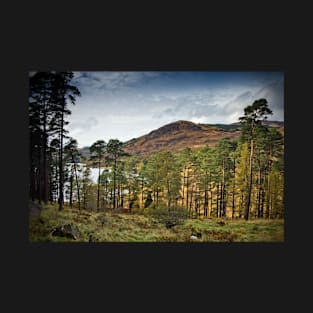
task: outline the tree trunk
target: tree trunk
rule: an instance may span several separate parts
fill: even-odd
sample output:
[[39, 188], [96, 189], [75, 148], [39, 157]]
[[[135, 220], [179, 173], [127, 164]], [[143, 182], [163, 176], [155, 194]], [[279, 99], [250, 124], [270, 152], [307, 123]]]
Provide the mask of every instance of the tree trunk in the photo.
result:
[[184, 167], [183, 174], [183, 180], [182, 191], [182, 195], [181, 204], [183, 208], [184, 205], [185, 189], [185, 177], [186, 179], [185, 173], [185, 169]]
[[70, 184], [70, 198], [69, 203], [70, 201], [70, 206], [72, 209], [73, 195], [73, 168], [71, 165], [71, 169]]
[[239, 207], [239, 216], [237, 217], [241, 218], [242, 216], [243, 208], [244, 198], [244, 194], [242, 191], [241, 193]]
[[123, 191], [123, 187], [122, 183], [119, 183], [119, 203], [118, 207], [124, 207], [124, 202]]
[[270, 194], [271, 190], [270, 186], [270, 182], [271, 164], [271, 159], [272, 149], [270, 149], [269, 154], [268, 160], [267, 181], [267, 189], [266, 206], [265, 217], [268, 218], [269, 218], [270, 214]]
[[223, 158], [222, 163], [222, 180], [220, 194], [220, 216], [224, 217], [225, 215], [224, 209], [225, 211], [224, 202], [224, 197], [225, 181], [225, 161]]
[[128, 187], [128, 208], [131, 208], [131, 185], [129, 182]]
[[208, 216], [208, 193], [207, 186], [205, 186], [204, 202], [204, 216]]
[[261, 216], [261, 168], [259, 165], [258, 180], [258, 185], [257, 202], [257, 217], [260, 218]]
[[47, 137], [46, 122], [47, 124], [46, 117], [46, 110], [44, 110], [44, 120], [43, 139], [43, 200], [46, 205], [48, 201], [48, 182], [47, 163]]
[[101, 160], [99, 157], [98, 166], [98, 178], [97, 193], [97, 211], [99, 211], [99, 207], [100, 193], [100, 178], [101, 164]]
[[84, 183], [83, 190], [83, 206], [84, 210], [86, 210], [87, 202], [87, 192], [85, 184]]
[[113, 198], [113, 188], [111, 188], [110, 193], [110, 198], [112, 205], [112, 209], [114, 205], [112, 200]]
[[61, 122], [60, 135], [59, 160], [59, 211], [63, 210], [64, 195], [63, 194], [64, 175], [63, 168], [63, 142], [64, 122], [64, 108], [62, 108]]
[[117, 182], [117, 199], [116, 203], [117, 201], [116, 207], [120, 207], [121, 205], [120, 200], [121, 202], [121, 187], [119, 182]]
[[30, 149], [30, 173], [29, 171], [30, 179], [30, 196], [32, 200], [33, 202], [35, 198], [35, 182], [36, 178], [35, 174], [34, 157], [34, 148], [32, 143], [31, 142]]
[[168, 200], [168, 208], [172, 207], [171, 206], [171, 198], [170, 187], [170, 183], [168, 179], [167, 180], [167, 186]]
[[144, 177], [142, 177], [141, 184], [141, 203], [143, 209], [144, 207]]
[[253, 157], [254, 141], [252, 136], [251, 138], [250, 150], [249, 167], [249, 180], [248, 191], [246, 207], [244, 216], [245, 220], [247, 220], [249, 219], [250, 207], [251, 198], [252, 188], [252, 177], [253, 173], [252, 169], [253, 169], [252, 165], [253, 161]]
[[59, 185], [58, 184], [59, 176], [58, 169], [59, 159], [58, 161], [59, 153], [55, 153], [57, 154], [56, 158], [55, 169], [55, 196], [56, 196], [55, 198], [55, 202], [57, 202], [58, 196]]
[[113, 207], [115, 210], [116, 206], [116, 171], [117, 161], [117, 157], [118, 156], [114, 155], [114, 165], [113, 180]]
[[223, 196], [223, 217], [225, 217], [226, 219], [227, 215], [227, 203], [228, 195], [226, 187], [224, 185]]
[[37, 178], [37, 195], [39, 203], [41, 203], [42, 198], [42, 194], [41, 189], [42, 191], [41, 184], [41, 148], [39, 143], [38, 148], [38, 161]]
[[235, 163], [236, 161], [234, 157], [233, 168], [233, 177], [232, 194], [232, 219], [234, 219], [235, 211], [235, 186], [236, 170], [236, 163]]
[[54, 199], [53, 198], [53, 184], [52, 175], [50, 172], [49, 179], [49, 199], [50, 203], [53, 203]]
[[193, 186], [191, 186], [190, 200], [189, 205], [189, 211], [191, 215], [192, 213], [192, 208], [193, 194]]
[[78, 203], [78, 208], [80, 212], [80, 193], [78, 179], [76, 164], [75, 162], [74, 164], [74, 170], [76, 182], [77, 193]]
[[260, 208], [261, 212], [260, 217], [263, 218], [264, 216], [264, 207], [265, 197], [265, 193], [263, 188], [262, 186], [261, 199], [261, 210]]
[[212, 189], [211, 174], [211, 170], [209, 173], [209, 185], [210, 199], [210, 203], [209, 216], [212, 216], [213, 212], [212, 213], [213, 207], [213, 196]]
[[216, 217], [219, 217], [219, 184], [217, 184], [216, 197]]
[[189, 193], [189, 169], [187, 169], [186, 184], [186, 209], [188, 210]]

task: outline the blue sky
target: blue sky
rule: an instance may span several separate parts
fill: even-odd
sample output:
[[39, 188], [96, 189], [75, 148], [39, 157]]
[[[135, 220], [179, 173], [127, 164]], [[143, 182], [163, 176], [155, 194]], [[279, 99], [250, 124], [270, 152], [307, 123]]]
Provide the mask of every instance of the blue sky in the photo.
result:
[[252, 104], [255, 99], [266, 98], [274, 114], [268, 119], [284, 121], [284, 76], [282, 72], [148, 72], [111, 72], [74, 72], [74, 78], [73, 83], [81, 90], [81, 97], [77, 98], [76, 105], [70, 107], [72, 114], [69, 118], [69, 135], [77, 139], [80, 147], [87, 146], [100, 139], [107, 141], [112, 138], [116, 138], [122, 141], [126, 141], [145, 134], [168, 123], [180, 120], [186, 120], [198, 123], [230, 123], [237, 122], [246, 106]]

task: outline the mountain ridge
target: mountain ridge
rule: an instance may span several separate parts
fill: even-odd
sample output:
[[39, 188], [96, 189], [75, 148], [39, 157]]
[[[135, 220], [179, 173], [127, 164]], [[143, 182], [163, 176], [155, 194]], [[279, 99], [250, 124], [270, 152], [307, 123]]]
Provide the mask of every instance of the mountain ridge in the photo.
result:
[[[206, 145], [214, 147], [217, 142], [224, 137], [228, 137], [231, 139], [238, 139], [241, 133], [241, 123], [221, 124], [212, 124], [194, 123], [190, 121], [182, 120], [177, 120], [179, 121], [172, 122], [155, 129], [144, 135], [134, 138], [123, 143], [123, 149], [128, 153], [132, 155], [137, 155], [142, 157], [147, 156], [158, 151], [167, 151], [176, 152], [188, 147], [192, 149], [198, 149]], [[280, 121], [269, 121], [267, 120], [262, 123], [269, 127], [274, 127], [283, 132], [284, 128], [284, 122]], [[87, 147], [81, 149], [83, 156], [88, 157]]]
[[[211, 124], [195, 123], [183, 120], [179, 120], [165, 125], [148, 133], [148, 134], [124, 142], [124, 150], [130, 154], [142, 156], [146, 156], [157, 151], [167, 151], [176, 152], [188, 147], [193, 149], [197, 149], [207, 145], [213, 148], [217, 142], [224, 137], [228, 137], [231, 139], [238, 139], [241, 133], [241, 127], [240, 123], [226, 124]], [[264, 125], [271, 127], [281, 128], [283, 122], [273, 121], [265, 121]]]

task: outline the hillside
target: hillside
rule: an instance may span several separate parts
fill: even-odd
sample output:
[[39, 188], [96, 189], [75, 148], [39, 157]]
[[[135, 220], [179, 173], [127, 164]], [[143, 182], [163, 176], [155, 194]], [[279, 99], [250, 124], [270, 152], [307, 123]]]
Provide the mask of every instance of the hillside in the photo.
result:
[[[238, 138], [241, 133], [241, 123], [223, 124], [198, 124], [188, 121], [184, 121], [180, 120], [163, 126], [147, 134], [137, 138], [135, 138], [124, 143], [124, 150], [129, 153], [134, 155], [145, 156], [158, 151], [165, 151], [165, 150], [173, 152], [179, 151], [187, 147], [194, 149], [200, 148], [206, 145], [212, 147], [222, 138], [227, 137], [234, 139]], [[265, 126], [278, 128], [282, 133], [284, 130], [284, 122], [278, 121], [264, 121]], [[89, 151], [89, 147], [85, 147], [79, 150], [83, 156], [88, 159], [90, 155]]]
[[[262, 124], [268, 127], [272, 127], [280, 129], [283, 129], [284, 127], [284, 122], [282, 121], [272, 121], [266, 120], [262, 122]], [[238, 122], [230, 124], [214, 124], [217, 126], [228, 129], [239, 128], [239, 129], [241, 128], [241, 124]]]
[[91, 158], [90, 157], [90, 153], [88, 145], [87, 147], [80, 148], [79, 151], [82, 157], [86, 158], [87, 159]]
[[234, 129], [224, 129], [215, 125], [197, 124], [187, 121], [178, 121], [166, 125], [148, 133], [148, 134], [126, 142], [125, 141], [124, 150], [129, 153], [143, 156], [152, 153], [165, 150], [175, 152], [184, 149], [186, 146], [194, 149], [202, 147], [206, 145], [213, 146], [221, 139], [224, 137], [229, 137], [233, 139], [239, 137], [241, 132], [237, 127]]

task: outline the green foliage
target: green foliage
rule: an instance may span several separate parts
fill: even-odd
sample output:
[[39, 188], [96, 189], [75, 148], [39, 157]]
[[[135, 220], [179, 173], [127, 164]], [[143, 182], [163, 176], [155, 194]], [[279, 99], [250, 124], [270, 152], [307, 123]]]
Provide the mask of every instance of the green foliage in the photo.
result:
[[91, 145], [89, 149], [90, 153], [90, 159], [96, 162], [95, 163], [97, 166], [98, 164], [104, 157], [106, 146], [106, 144], [104, 140], [97, 140], [96, 142]]
[[269, 115], [273, 114], [272, 110], [268, 107], [268, 103], [267, 100], [262, 98], [263, 99], [255, 100], [252, 105], [248, 106], [244, 109], [244, 116], [240, 117], [239, 120], [242, 126], [242, 132], [241, 139], [244, 141], [250, 141], [254, 136], [256, 131], [260, 128], [264, 128], [264, 126], [262, 126], [262, 120], [263, 120], [267, 119], [267, 115]]

